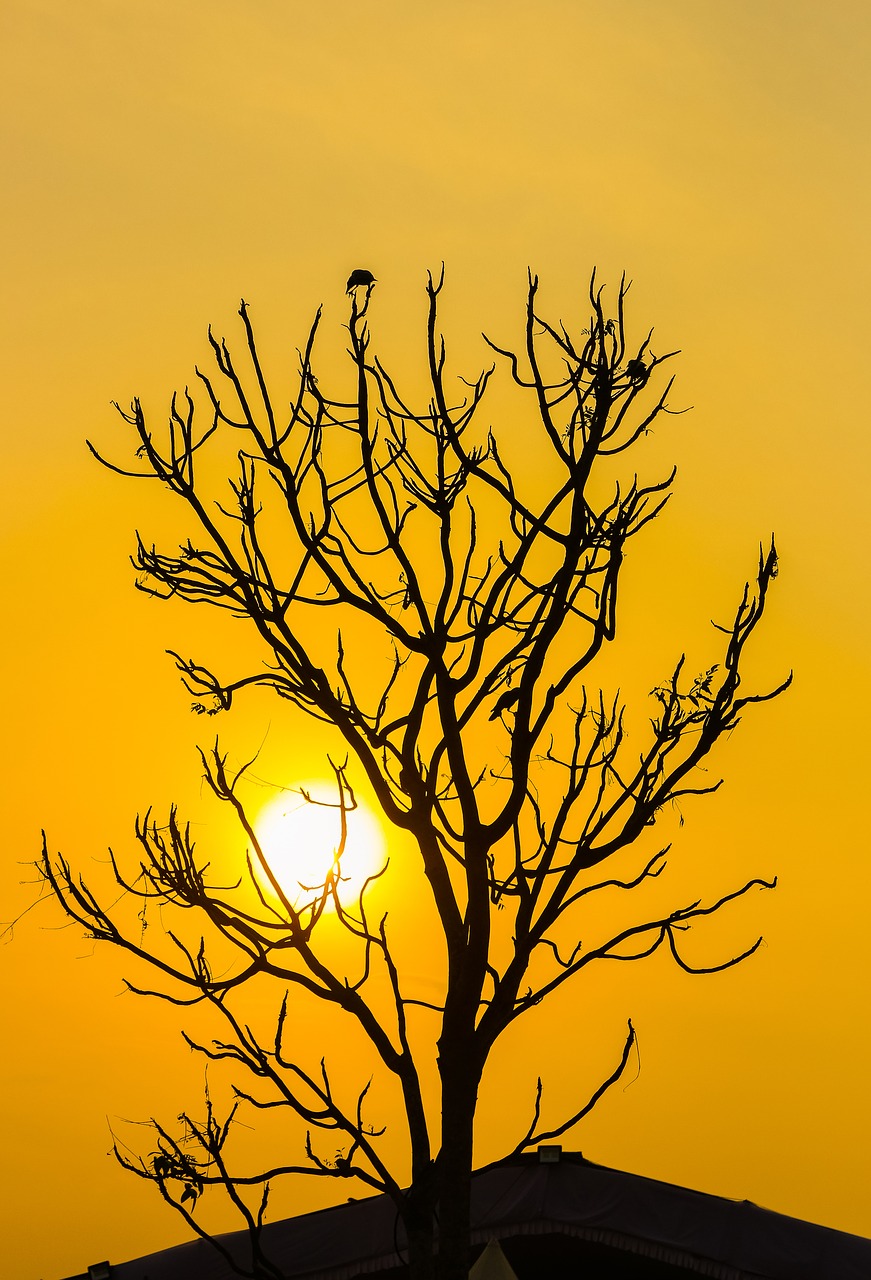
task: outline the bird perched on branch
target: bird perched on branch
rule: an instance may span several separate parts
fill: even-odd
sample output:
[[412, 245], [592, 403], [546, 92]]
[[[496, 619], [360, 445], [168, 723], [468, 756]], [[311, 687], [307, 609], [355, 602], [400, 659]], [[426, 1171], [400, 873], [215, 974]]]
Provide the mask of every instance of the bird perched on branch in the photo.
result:
[[363, 269], [356, 269], [351, 274], [348, 280], [346, 293], [351, 294], [356, 288], [364, 286], [368, 288], [375, 282], [375, 277], [370, 271]]
[[649, 369], [645, 364], [641, 357], [628, 360], [625, 372], [634, 386], [643, 386], [646, 382], [649, 376]]
[[516, 688], [507, 690], [501, 694], [493, 708], [488, 718], [491, 721], [498, 719], [507, 711], [514, 709], [520, 697], [520, 689]]

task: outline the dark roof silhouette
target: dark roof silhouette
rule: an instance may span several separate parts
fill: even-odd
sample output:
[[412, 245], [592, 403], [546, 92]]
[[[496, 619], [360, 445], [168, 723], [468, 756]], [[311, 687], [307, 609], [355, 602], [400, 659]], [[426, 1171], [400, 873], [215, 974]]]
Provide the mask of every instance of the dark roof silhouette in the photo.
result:
[[[491, 1166], [474, 1174], [472, 1198], [473, 1241], [477, 1255], [490, 1239], [498, 1239], [519, 1280], [560, 1280], [580, 1274], [642, 1280], [703, 1276], [724, 1280], [866, 1280], [871, 1274], [871, 1241], [762, 1209], [748, 1201], [733, 1201], [589, 1163], [578, 1154], [566, 1153], [555, 1163], [542, 1163], [534, 1153]], [[404, 1273], [404, 1235], [392, 1203], [383, 1195], [267, 1225], [263, 1238], [267, 1254], [289, 1280], [351, 1280], [356, 1276], [401, 1277]], [[232, 1280], [236, 1274], [210, 1244], [198, 1240], [110, 1268], [111, 1280]], [[218, 1237], [229, 1253], [243, 1256], [247, 1235], [242, 1231]], [[87, 1273], [69, 1280], [88, 1280]]]

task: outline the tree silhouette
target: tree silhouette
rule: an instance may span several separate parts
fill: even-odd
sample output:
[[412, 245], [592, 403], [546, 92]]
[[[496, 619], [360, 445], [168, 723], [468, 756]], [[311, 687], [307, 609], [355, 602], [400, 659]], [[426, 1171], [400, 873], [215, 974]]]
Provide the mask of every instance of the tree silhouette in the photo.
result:
[[[249, 686], [267, 686], [296, 711], [331, 725], [342, 745], [333, 763], [341, 838], [324, 882], [294, 900], [270, 866], [220, 746], [201, 754], [207, 783], [238, 819], [249, 850], [239, 885], [216, 885], [175, 808], [162, 826], [149, 813], [137, 821], [138, 861], [130, 872], [112, 855], [113, 872], [125, 895], [199, 921], [194, 928], [130, 929], [45, 842], [40, 871], [65, 911], [92, 936], [145, 960], [167, 985], [137, 992], [211, 1008], [225, 1029], [219, 1038], [191, 1047], [236, 1069], [235, 1105], [224, 1115], [207, 1094], [204, 1120], [183, 1112], [181, 1133], [154, 1121], [152, 1151], [137, 1157], [116, 1145], [121, 1164], [149, 1181], [201, 1236], [195, 1213], [201, 1193], [222, 1186], [248, 1225], [251, 1258], [232, 1262], [242, 1275], [278, 1278], [259, 1237], [271, 1182], [291, 1173], [354, 1181], [391, 1196], [408, 1234], [411, 1276], [455, 1280], [467, 1276], [474, 1123], [482, 1071], [499, 1036], [553, 992], [599, 962], [640, 960], [665, 947], [686, 973], [717, 973], [753, 955], [761, 940], [699, 968], [687, 960], [683, 941], [690, 926], [772, 880], [752, 879], [718, 899], [652, 909], [639, 889], [663, 875], [667, 848], [642, 851], [644, 837], [670, 802], [716, 790], [697, 769], [747, 706], [782, 692], [741, 693], [740, 666], [778, 568], [773, 540], [724, 633], [722, 660], [699, 676], [687, 676], [683, 656], [654, 694], [645, 742], [628, 747], [622, 705], [590, 684], [588, 669], [616, 632], [619, 577], [627, 543], [662, 512], [675, 473], [647, 485], [613, 478], [625, 455], [665, 412], [673, 379], [654, 392], [660, 367], [677, 352], [655, 357], [648, 337], [630, 347], [624, 312], [628, 283], [623, 280], [611, 315], [592, 275], [589, 326], [576, 336], [538, 312], [538, 278], [530, 274], [523, 354], [488, 343], [512, 376], [525, 443], [520, 458], [478, 421], [495, 364], [453, 397], [437, 314], [444, 275], [428, 279], [426, 341], [429, 381], [421, 406], [370, 350], [370, 283], [364, 297], [351, 289], [349, 332], [355, 391], [343, 399], [328, 396], [312, 369], [320, 309], [309, 333], [289, 414], [280, 414], [268, 388], [246, 303], [239, 308], [248, 348], [244, 377], [226, 342], [208, 333], [216, 370], [198, 375], [208, 407], [204, 426], [190, 392], [173, 397], [166, 436], [153, 435], [138, 399], [120, 414], [136, 435], [136, 462], [125, 468], [94, 454], [114, 471], [157, 481], [180, 499], [199, 532], [169, 554], [136, 537], [137, 587], [152, 595], [214, 605], [248, 620], [264, 645], [265, 665], [227, 677], [174, 653], [197, 713], [216, 715]], [[388, 828], [406, 833], [445, 957], [442, 994], [431, 1002], [410, 998], [392, 941], [390, 916], [370, 917], [371, 882], [351, 900], [340, 873], [349, 813], [355, 806], [354, 772], [365, 778]], [[382, 1134], [367, 1114], [368, 1066], [349, 1104], [345, 1063], [339, 1081], [325, 1062], [312, 1071], [293, 1044], [304, 1001], [319, 1001], [352, 1018], [368, 1042], [376, 1068], [399, 1086], [407, 1141], [406, 1163], [385, 1159]], [[296, 1161], [250, 1174], [235, 1167], [228, 1144], [238, 1106], [298, 1116], [307, 1134]], [[528, 1128], [506, 1139], [506, 1155], [566, 1134], [625, 1072], [636, 1037], [631, 1023], [610, 1075], [554, 1126], [542, 1122], [540, 1079]], [[594, 902], [617, 889], [639, 914], [592, 944], [581, 941]], [[230, 500], [212, 501], [204, 455], [226, 434], [237, 449]], [[265, 976], [276, 983], [274, 1032], [267, 1041], [244, 1016], [245, 990]], [[356, 971], [331, 956], [323, 920], [328, 907], [357, 951]], [[427, 1098], [424, 1075], [434, 1061], [440, 1089], [436, 1104]], [[395, 901], [390, 913], [422, 910], [418, 902]], [[332, 611], [333, 630], [310, 625]], [[382, 681], [373, 653], [388, 659]]]

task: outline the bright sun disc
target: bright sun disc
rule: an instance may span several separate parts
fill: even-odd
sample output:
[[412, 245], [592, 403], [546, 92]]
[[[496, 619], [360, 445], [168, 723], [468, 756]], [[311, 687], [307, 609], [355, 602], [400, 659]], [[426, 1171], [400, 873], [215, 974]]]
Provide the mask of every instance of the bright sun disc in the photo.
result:
[[[308, 803], [297, 791], [288, 791], [280, 795], [263, 809], [255, 824], [255, 832], [272, 871], [290, 901], [298, 906], [313, 895], [310, 891], [322, 885], [334, 863], [341, 837], [341, 820], [334, 783], [303, 784], [307, 793], [321, 804]], [[384, 833], [372, 814], [358, 803], [357, 808], [347, 813], [347, 838], [341, 861], [339, 894], [342, 904], [350, 907], [355, 904], [366, 879], [381, 870], [385, 861]]]

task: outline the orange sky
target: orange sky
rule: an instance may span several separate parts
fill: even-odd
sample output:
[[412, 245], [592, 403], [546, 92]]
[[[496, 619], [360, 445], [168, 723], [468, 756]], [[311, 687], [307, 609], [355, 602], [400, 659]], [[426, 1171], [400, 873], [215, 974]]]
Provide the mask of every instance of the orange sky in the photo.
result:
[[[614, 1094], [571, 1141], [592, 1159], [871, 1235], [867, 909], [871, 887], [867, 826], [869, 428], [865, 380], [869, 284], [869, 8], [849, 1], [579, 0], [331, 3], [317, 11], [281, 1], [7, 0], [1, 13], [4, 283], [0, 535], [6, 611], [0, 917], [11, 918], [35, 896], [26, 865], [38, 853], [39, 829], [82, 866], [128, 840], [135, 810], [179, 799], [207, 834], [213, 813], [201, 793], [194, 747], [214, 729], [192, 716], [164, 648], [205, 656], [237, 637], [203, 611], [157, 605], [134, 593], [127, 559], [135, 524], [155, 535], [173, 526], [155, 494], [98, 470], [83, 439], [118, 440], [110, 401], [140, 394], [157, 413], [206, 353], [205, 326], [232, 334], [239, 296], [247, 299], [274, 369], [299, 343], [323, 300], [325, 352], [341, 352], [347, 271], [366, 264], [379, 276], [371, 320], [380, 346], [399, 367], [418, 368], [425, 268], [448, 264], [443, 326], [461, 369], [487, 362], [479, 331], [511, 340], [521, 325], [527, 264], [540, 273], [546, 312], [575, 319], [592, 264], [610, 281], [630, 273], [633, 323], [680, 348], [678, 398], [695, 412], [661, 424], [647, 457], [679, 462], [678, 490], [669, 511], [626, 566], [627, 687], [648, 688], [681, 648], [709, 657], [708, 618], [725, 614], [753, 566], [758, 540], [776, 531], [783, 570], [752, 668], [762, 684], [795, 667], [794, 690], [747, 720], [716, 759], [727, 786], [687, 813], [678, 853], [706, 884], [709, 870], [781, 876], [779, 892], [741, 904], [728, 925], [741, 939], [763, 928], [767, 945], [744, 969], [696, 982], [655, 961], [566, 995], [494, 1068], [482, 1113], [481, 1158], [495, 1141], [496, 1107], [527, 1117], [534, 1042], [552, 1046], [552, 1096], [569, 1098], [578, 1073], [607, 1065], [630, 1013], [640, 1032], [643, 1072], [630, 1089]], [[3, 1194], [0, 1199], [6, 1272], [23, 1280], [54, 1280], [107, 1256], [117, 1262], [179, 1240], [177, 1220], [109, 1160], [106, 1118], [172, 1115], [196, 1098], [202, 1071], [181, 1046], [172, 1013], [120, 995], [123, 961], [91, 947], [45, 906], [27, 916], [1, 951]], [[262, 697], [220, 724], [223, 742], [239, 760], [264, 743], [261, 776], [285, 783], [318, 775], [323, 740]]]

